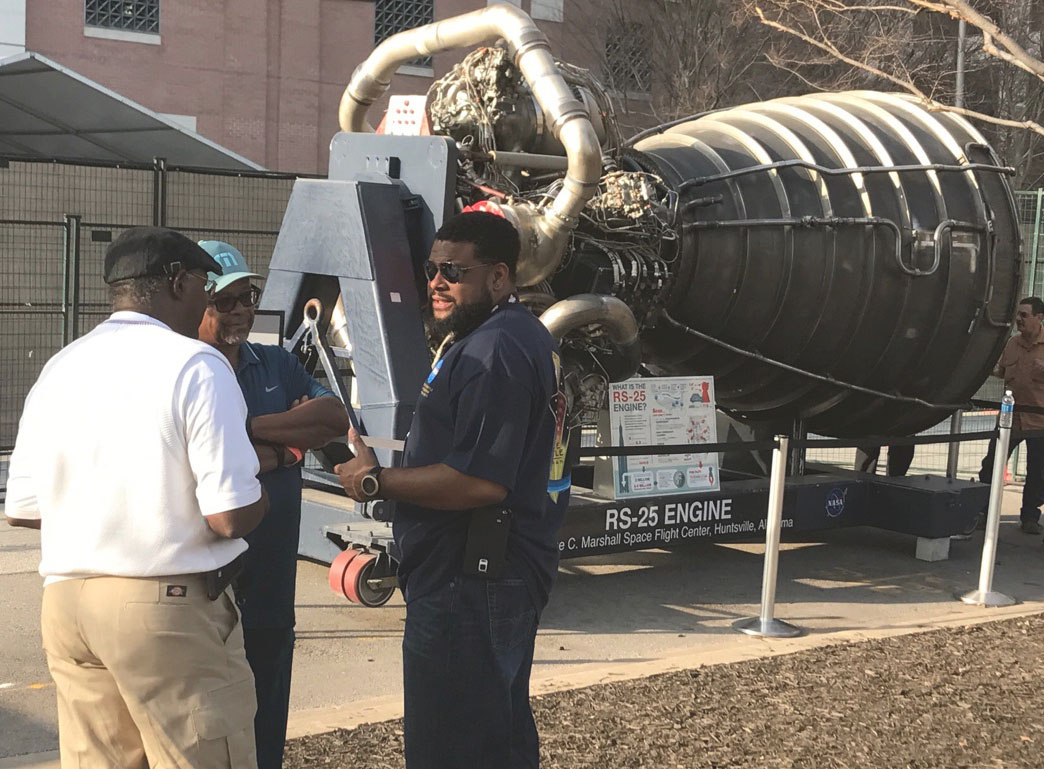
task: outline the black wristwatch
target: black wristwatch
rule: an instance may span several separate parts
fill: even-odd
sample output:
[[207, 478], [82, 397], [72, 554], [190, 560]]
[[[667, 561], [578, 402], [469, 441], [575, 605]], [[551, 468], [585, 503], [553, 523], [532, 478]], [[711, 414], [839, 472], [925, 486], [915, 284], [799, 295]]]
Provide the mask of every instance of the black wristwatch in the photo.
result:
[[380, 465], [375, 465], [365, 472], [360, 481], [360, 487], [364, 495], [370, 500], [377, 499], [380, 493], [380, 483], [379, 478], [380, 474], [383, 469]]

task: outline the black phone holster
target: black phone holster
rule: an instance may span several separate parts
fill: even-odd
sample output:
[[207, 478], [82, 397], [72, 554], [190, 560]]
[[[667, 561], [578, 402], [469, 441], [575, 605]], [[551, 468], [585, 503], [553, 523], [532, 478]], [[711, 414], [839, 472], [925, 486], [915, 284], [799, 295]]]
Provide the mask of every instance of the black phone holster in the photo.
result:
[[246, 561], [246, 553], [244, 552], [227, 564], [211, 571], [204, 573], [204, 577], [208, 600], [214, 601], [218, 599], [225, 590], [243, 571]]
[[493, 580], [499, 579], [503, 575], [506, 563], [507, 547], [511, 524], [511, 511], [496, 504], [471, 510], [464, 555], [463, 574]]

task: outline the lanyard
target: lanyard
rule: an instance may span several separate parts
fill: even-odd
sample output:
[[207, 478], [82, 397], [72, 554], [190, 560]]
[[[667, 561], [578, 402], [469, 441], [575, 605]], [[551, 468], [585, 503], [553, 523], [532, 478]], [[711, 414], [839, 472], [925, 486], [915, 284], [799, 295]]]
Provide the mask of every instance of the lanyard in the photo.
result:
[[452, 343], [454, 336], [451, 331], [443, 340], [436, 351], [432, 366], [432, 373], [435, 374], [441, 366], [443, 354]]

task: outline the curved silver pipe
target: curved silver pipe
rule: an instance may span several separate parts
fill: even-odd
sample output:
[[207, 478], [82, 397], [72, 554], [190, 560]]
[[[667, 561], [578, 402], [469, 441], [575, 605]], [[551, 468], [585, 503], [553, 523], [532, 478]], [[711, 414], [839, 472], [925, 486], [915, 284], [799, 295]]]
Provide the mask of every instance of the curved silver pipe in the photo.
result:
[[522, 205], [502, 207], [507, 217], [520, 231], [522, 246], [518, 267], [518, 285], [533, 285], [550, 276], [560, 265], [567, 244], [569, 232], [575, 227], [581, 210], [596, 191], [602, 168], [599, 140], [586, 108], [574, 96], [555, 64], [547, 37], [522, 10], [510, 5], [498, 4], [472, 12], [399, 33], [385, 40], [356, 69], [342, 96], [339, 109], [340, 127], [347, 132], [373, 131], [365, 116], [369, 107], [386, 92], [398, 67], [411, 59], [457, 48], [473, 46], [503, 38], [515, 54], [515, 63], [547, 118], [553, 133], [566, 150], [568, 165], [562, 188], [550, 206], [540, 212]]
[[641, 348], [636, 320], [630, 308], [621, 300], [611, 296], [592, 294], [579, 294], [557, 302], [540, 315], [540, 320], [556, 340], [560, 341], [571, 331], [590, 324], [598, 324], [604, 327], [611, 341], [619, 347], [626, 362], [625, 370], [618, 380], [627, 379], [636, 372], [641, 362]]

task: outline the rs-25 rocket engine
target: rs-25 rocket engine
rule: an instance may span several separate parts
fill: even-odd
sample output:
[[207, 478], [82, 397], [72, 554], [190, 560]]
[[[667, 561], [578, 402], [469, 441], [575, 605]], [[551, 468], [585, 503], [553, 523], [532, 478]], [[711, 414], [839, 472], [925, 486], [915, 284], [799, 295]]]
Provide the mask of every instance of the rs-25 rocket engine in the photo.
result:
[[395, 35], [357, 69], [341, 101], [342, 130], [366, 131], [366, 108], [383, 93], [396, 66], [420, 54], [500, 40], [498, 46], [477, 48], [429, 91], [427, 108], [432, 131], [455, 139], [461, 152], [456, 191], [460, 206], [486, 201], [519, 227], [524, 245], [519, 270], [524, 300], [562, 341], [576, 420], [587, 421], [602, 404], [607, 382], [633, 375], [714, 375], [718, 405], [748, 420], [804, 419], [810, 431], [836, 436], [911, 433], [937, 422], [972, 395], [989, 374], [1008, 335], [1019, 283], [1020, 243], [1014, 201], [1001, 164], [976, 128], [955, 114], [929, 110], [908, 96], [871, 92], [821, 93], [723, 109], [622, 140], [607, 93], [588, 72], [553, 59], [546, 38], [525, 14], [509, 5], [499, 5]]

